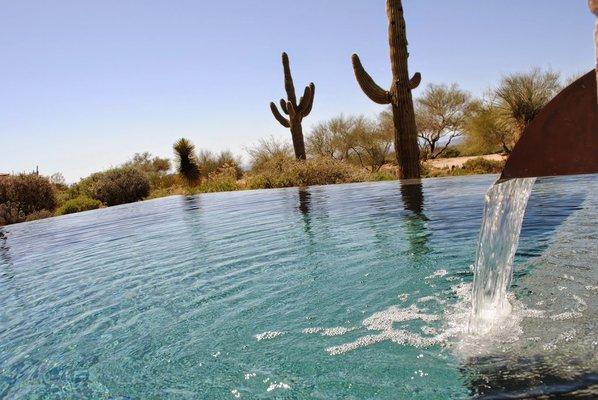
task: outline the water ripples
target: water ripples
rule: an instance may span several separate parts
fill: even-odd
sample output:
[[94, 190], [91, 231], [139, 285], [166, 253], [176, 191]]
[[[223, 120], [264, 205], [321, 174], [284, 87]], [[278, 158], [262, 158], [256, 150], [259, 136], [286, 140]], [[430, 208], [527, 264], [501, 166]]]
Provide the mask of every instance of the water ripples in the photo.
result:
[[[461, 360], [440, 348], [414, 349], [384, 341], [333, 357], [326, 350], [363, 337], [362, 322], [384, 310], [416, 304], [422, 314], [442, 315], [442, 309], [459, 300], [450, 287], [471, 280], [471, 270], [485, 193], [494, 176], [425, 180], [422, 186], [405, 189], [395, 182], [217, 194], [167, 198], [6, 227], [0, 240], [0, 398], [229, 398], [265, 398], [284, 394], [293, 398], [367, 397], [396, 398], [407, 392], [412, 398], [437, 397], [439, 387], [456, 398], [469, 396], [468, 377], [460, 372]], [[574, 184], [551, 181], [540, 182], [530, 200], [530, 215], [524, 222], [519, 258], [532, 273], [531, 257], [541, 256], [568, 217], [583, 208], [586, 194]], [[399, 320], [397, 329], [422, 331], [420, 324]], [[425, 279], [442, 269], [447, 275]], [[403, 293], [411, 294], [405, 304], [398, 297]], [[441, 330], [442, 320], [429, 327]], [[270, 332], [260, 341], [254, 336]]]

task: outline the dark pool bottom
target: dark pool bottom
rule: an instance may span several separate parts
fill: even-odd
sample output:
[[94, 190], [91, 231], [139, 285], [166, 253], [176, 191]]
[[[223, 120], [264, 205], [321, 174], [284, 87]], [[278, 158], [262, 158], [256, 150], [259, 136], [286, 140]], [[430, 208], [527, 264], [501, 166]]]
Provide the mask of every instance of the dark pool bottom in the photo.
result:
[[534, 188], [524, 222], [513, 287], [513, 317], [504, 323], [504, 328], [485, 338], [468, 337], [466, 325], [476, 240], [480, 226], [484, 196], [495, 176], [424, 180], [422, 186], [400, 186], [399, 182], [347, 185], [168, 198], [3, 228], [0, 240], [0, 399], [213, 399], [242, 398], [455, 399], [476, 398], [596, 398], [596, 320], [598, 280], [596, 269], [596, 178], [587, 176], [540, 180]]

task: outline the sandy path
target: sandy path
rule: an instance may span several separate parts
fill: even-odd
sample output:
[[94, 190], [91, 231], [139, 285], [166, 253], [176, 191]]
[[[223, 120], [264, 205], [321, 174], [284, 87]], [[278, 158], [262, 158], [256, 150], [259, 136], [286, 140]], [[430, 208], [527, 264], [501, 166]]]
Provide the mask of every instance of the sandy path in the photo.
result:
[[447, 158], [443, 158], [425, 161], [425, 165], [434, 168], [439, 169], [456, 167], [460, 167], [469, 160], [477, 158], [483, 158], [488, 160], [499, 161], [503, 161], [506, 157], [502, 155], [498, 154], [490, 154], [492, 155], [475, 156], [461, 157]]

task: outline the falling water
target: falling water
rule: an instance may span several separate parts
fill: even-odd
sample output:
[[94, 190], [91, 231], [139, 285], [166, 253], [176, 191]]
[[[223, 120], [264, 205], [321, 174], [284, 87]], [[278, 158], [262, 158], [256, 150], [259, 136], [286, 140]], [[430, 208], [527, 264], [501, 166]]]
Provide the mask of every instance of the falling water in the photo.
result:
[[493, 185], [486, 195], [484, 214], [478, 244], [476, 261], [474, 267], [474, 279], [472, 299], [473, 307], [470, 330], [474, 332], [483, 332], [487, 331], [504, 316], [510, 314], [511, 306], [507, 298], [507, 293], [512, 277], [513, 262], [519, 239], [524, 213], [534, 183], [536, 178], [511, 179], [510, 180]]

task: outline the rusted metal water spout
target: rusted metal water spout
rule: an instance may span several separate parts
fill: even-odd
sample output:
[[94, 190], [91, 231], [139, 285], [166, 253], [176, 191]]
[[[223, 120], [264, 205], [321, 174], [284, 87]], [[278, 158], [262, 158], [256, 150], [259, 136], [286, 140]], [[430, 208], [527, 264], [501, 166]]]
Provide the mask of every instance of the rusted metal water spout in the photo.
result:
[[566, 88], [547, 104], [525, 130], [510, 156], [502, 173], [501, 180], [516, 178], [598, 173], [598, 107], [596, 73], [592, 70]]
[[597, 85], [598, 75], [598, 0], [588, 0], [589, 9], [597, 16], [595, 38], [597, 63], [596, 68], [574, 82], [566, 88], [544, 107], [523, 133], [507, 161], [499, 182], [509, 179], [516, 178], [580, 174], [598, 173], [598, 89]]

